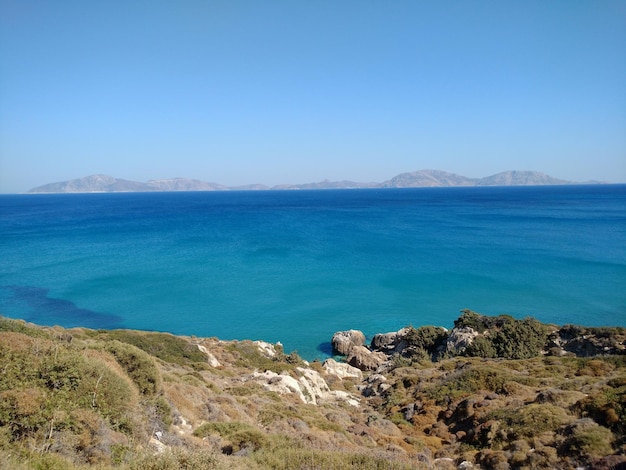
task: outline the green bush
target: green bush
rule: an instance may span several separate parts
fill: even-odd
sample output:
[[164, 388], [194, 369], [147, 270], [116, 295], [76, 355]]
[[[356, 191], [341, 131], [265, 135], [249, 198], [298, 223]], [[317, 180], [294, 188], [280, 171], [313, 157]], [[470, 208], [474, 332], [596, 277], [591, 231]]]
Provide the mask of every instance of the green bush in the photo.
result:
[[493, 419], [501, 422], [509, 429], [509, 433], [516, 439], [533, 437], [545, 432], [556, 432], [559, 427], [572, 421], [573, 418], [566, 413], [562, 408], [549, 404], [531, 404], [517, 409], [507, 409], [497, 410], [488, 414], [486, 419]]
[[566, 438], [559, 450], [561, 455], [569, 457], [574, 457], [585, 460], [602, 457], [613, 453], [613, 447], [614, 437], [610, 430], [601, 426], [589, 419], [584, 419], [579, 421], [565, 430]]
[[444, 403], [448, 400], [463, 397], [479, 391], [487, 391], [500, 392], [508, 381], [512, 380], [511, 375], [499, 369], [485, 366], [474, 366], [470, 368], [461, 370], [452, 374], [440, 385], [436, 385], [427, 390], [427, 396], [435, 400], [440, 404]]
[[269, 370], [278, 373], [287, 372], [293, 370], [298, 366], [302, 364], [302, 360], [294, 353], [286, 355], [278, 348], [276, 356], [271, 358], [265, 356], [252, 341], [245, 340], [231, 343], [226, 348], [237, 355], [236, 366], [255, 369], [262, 371]]
[[224, 452], [229, 454], [237, 452], [244, 448], [255, 450], [259, 449], [267, 443], [267, 436], [256, 427], [240, 422], [212, 422], [206, 423], [195, 430], [194, 435], [198, 437], [206, 437], [210, 435], [217, 435], [223, 438], [227, 443], [221, 448]]
[[42, 447], [53, 447], [60, 452], [75, 454], [86, 461], [106, 459], [110, 449], [109, 445], [99, 446], [95, 443], [108, 434], [117, 431], [133, 436], [135, 427], [129, 413], [137, 403], [137, 393], [126, 377], [119, 374], [94, 351], [85, 350], [66, 344], [55, 344], [49, 341], [30, 338], [20, 333], [5, 333], [0, 334], [0, 363], [5, 364], [0, 379], [0, 446], [9, 443]]
[[484, 336], [477, 336], [474, 340], [466, 349], [463, 354], [470, 357], [495, 358], [498, 357], [498, 353], [493, 343], [492, 339]]
[[528, 359], [537, 356], [545, 345], [547, 340], [548, 332], [547, 327], [538, 321], [532, 318], [526, 318], [522, 320], [514, 320], [505, 322], [502, 326], [492, 337], [492, 343], [496, 349], [497, 357], [501, 357], [509, 359]]
[[166, 333], [147, 332], [143, 332], [128, 330], [114, 330], [110, 331], [100, 331], [99, 339], [104, 340], [117, 340], [124, 343], [130, 344], [142, 350], [152, 356], [154, 356], [166, 362], [173, 363], [180, 365], [191, 365], [195, 363], [205, 363], [207, 359], [205, 354], [199, 350], [197, 346], [191, 343], [183, 338]]
[[444, 329], [432, 326], [424, 326], [417, 329], [409, 327], [404, 339], [408, 343], [409, 349], [412, 353], [411, 355], [420, 358], [429, 358], [433, 356], [438, 348], [446, 342], [447, 334]]
[[218, 468], [219, 460], [217, 456], [212, 452], [204, 449], [190, 449], [174, 448], [158, 454], [150, 453], [146, 453], [134, 456], [128, 466], [132, 470], [208, 470]]
[[248, 457], [253, 462], [257, 464], [259, 468], [267, 468], [277, 470], [305, 470], [322, 469], [345, 470], [396, 470], [425, 469], [431, 466], [416, 464], [415, 460], [403, 459], [399, 454], [393, 459], [388, 455], [371, 452], [354, 452], [349, 450], [337, 451], [307, 448], [300, 439], [282, 434], [270, 435], [266, 445]]
[[468, 309], [463, 309], [461, 315], [458, 319], [454, 321], [454, 328], [471, 328], [475, 331], [479, 333], [483, 333], [488, 327], [486, 323], [486, 317], [478, 313]]
[[21, 333], [34, 338], [45, 338], [49, 339], [51, 336], [47, 331], [40, 327], [26, 323], [25, 321], [12, 319], [0, 316], [0, 332], [14, 332]]
[[141, 394], [148, 396], [156, 395], [161, 390], [161, 377], [158, 369], [152, 357], [142, 350], [132, 345], [115, 340], [106, 344], [104, 349], [112, 354], [120, 365], [137, 386]]
[[599, 390], [574, 405], [573, 410], [579, 413], [581, 417], [588, 416], [592, 418], [600, 424], [609, 428], [615, 432], [623, 435], [626, 431], [626, 377], [619, 377], [609, 381]]
[[522, 320], [517, 320], [509, 316], [487, 317], [475, 317], [476, 313], [470, 312], [468, 321], [460, 319], [456, 321], [463, 325], [478, 323], [479, 331], [485, 331], [488, 327], [489, 333], [477, 338], [465, 351], [463, 355], [489, 358], [526, 359], [537, 357], [546, 344], [550, 328], [535, 319], [529, 317]]

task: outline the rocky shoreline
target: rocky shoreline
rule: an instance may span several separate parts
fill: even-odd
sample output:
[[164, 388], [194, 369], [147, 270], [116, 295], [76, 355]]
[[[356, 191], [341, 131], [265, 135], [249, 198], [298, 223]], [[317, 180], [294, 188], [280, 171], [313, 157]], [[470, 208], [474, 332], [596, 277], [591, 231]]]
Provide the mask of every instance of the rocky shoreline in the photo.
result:
[[[538, 355], [549, 356], [589, 357], [603, 355], [626, 355], [626, 346], [624, 332], [619, 329], [607, 328], [587, 328], [575, 325], [556, 326], [543, 324], [531, 318], [516, 320], [511, 316], [487, 317], [465, 309], [451, 331], [441, 327], [422, 327], [418, 329], [406, 327], [394, 332], [375, 334], [368, 348], [364, 333], [358, 330], [336, 331], [331, 340], [333, 352], [346, 358], [347, 363], [359, 369], [373, 371], [379, 369], [394, 357], [412, 357], [416, 355], [427, 355], [433, 361], [464, 355], [496, 358], [521, 359], [534, 357]], [[505, 342], [510, 343], [508, 351], [501, 347], [499, 352], [491, 343], [495, 342], [501, 346]]]
[[518, 320], [508, 316], [488, 317], [465, 309], [450, 331], [436, 326], [406, 327], [394, 332], [377, 334], [368, 345], [362, 332], [351, 330], [334, 333], [332, 343], [337, 357], [310, 362], [284, 352], [281, 345], [257, 341], [231, 341], [125, 330], [102, 330], [46, 328], [0, 317], [0, 464], [2, 468], [122, 469], [291, 468], [377, 469], [384, 468], [494, 469], [525, 468], [624, 468], [626, 464], [626, 329], [545, 325], [531, 318]]

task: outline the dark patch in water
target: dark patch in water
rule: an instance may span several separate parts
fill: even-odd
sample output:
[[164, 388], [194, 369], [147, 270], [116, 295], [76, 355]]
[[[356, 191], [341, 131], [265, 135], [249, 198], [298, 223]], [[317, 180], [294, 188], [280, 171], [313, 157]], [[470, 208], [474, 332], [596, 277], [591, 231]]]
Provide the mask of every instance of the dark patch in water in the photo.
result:
[[333, 355], [333, 351], [332, 344], [331, 342], [323, 342], [318, 345], [316, 349], [321, 352], [330, 357], [334, 356]]
[[27, 321], [44, 325], [58, 324], [65, 327], [82, 327], [108, 329], [122, 328], [122, 318], [116, 315], [101, 313], [77, 307], [73, 302], [67, 300], [48, 297], [49, 289], [31, 286], [2, 286], [2, 288], [12, 292], [14, 301], [24, 304], [29, 309]]

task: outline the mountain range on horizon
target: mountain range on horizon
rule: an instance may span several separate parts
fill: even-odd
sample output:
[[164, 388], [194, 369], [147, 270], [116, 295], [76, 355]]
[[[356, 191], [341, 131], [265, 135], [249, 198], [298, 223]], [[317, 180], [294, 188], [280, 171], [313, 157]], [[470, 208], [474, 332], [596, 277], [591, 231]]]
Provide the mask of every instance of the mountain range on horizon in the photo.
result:
[[[540, 172], [532, 171], [507, 171], [481, 178], [471, 178], [440, 170], [420, 170], [398, 174], [392, 178], [381, 183], [372, 182], [366, 183], [350, 181], [331, 181], [325, 180], [320, 182], [299, 184], [282, 184], [269, 187], [262, 184], [252, 184], [240, 186], [229, 186], [188, 178], [173, 178], [140, 182], [116, 178], [106, 175], [98, 174], [70, 180], [42, 185], [29, 190], [28, 193], [63, 193], [126, 192], [212, 191], [255, 190], [299, 190], [332, 189], [383, 188], [396, 188], [478, 186], [527, 186], [576, 184], [575, 182], [559, 179]], [[584, 184], [600, 184], [594, 181]]]

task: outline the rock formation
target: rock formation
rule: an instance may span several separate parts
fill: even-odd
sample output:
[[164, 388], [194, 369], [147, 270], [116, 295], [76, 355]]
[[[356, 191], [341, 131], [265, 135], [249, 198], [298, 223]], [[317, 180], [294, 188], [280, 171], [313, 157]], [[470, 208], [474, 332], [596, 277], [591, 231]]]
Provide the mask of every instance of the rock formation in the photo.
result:
[[365, 343], [365, 335], [361, 331], [355, 330], [349, 330], [345, 331], [340, 331], [335, 333], [331, 339], [331, 343], [334, 351], [341, 355], [348, 355], [354, 346], [363, 346]]

